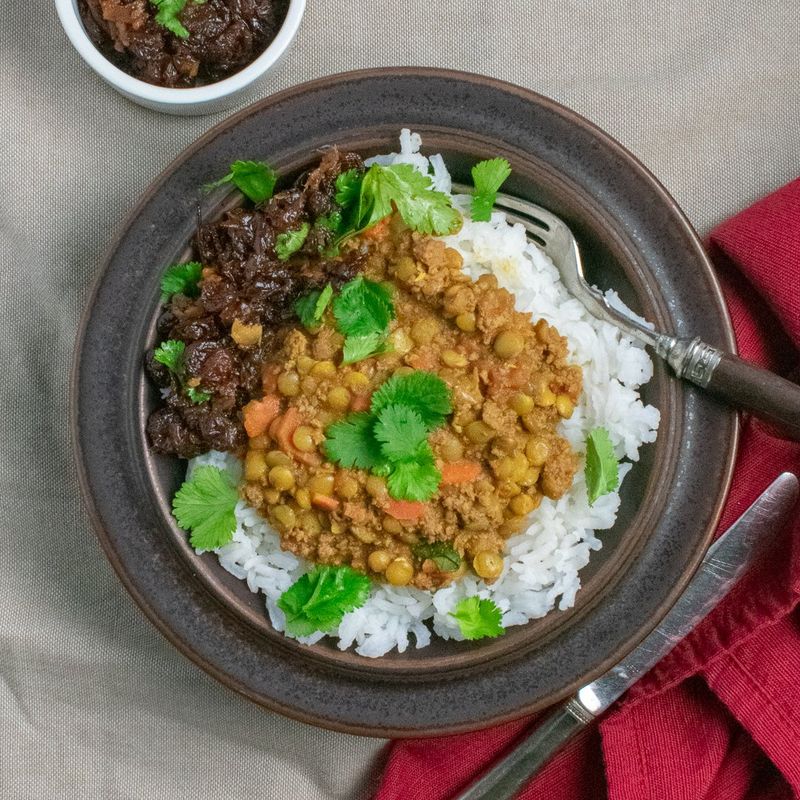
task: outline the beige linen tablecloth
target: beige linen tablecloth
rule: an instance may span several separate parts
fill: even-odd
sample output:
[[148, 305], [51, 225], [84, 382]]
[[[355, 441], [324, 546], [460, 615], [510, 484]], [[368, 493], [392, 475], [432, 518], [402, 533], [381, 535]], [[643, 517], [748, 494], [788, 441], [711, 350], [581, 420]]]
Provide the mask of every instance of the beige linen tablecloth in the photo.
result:
[[[383, 742], [318, 730], [261, 710], [215, 682], [178, 654], [133, 605], [101, 553], [80, 503], [68, 440], [67, 387], [75, 327], [111, 233], [151, 180], [183, 148], [223, 116], [176, 119], [129, 104], [85, 67], [64, 36], [50, 0], [0, 0], [0, 187], [0, 301], [2, 308], [0, 516], [0, 798], [82, 799], [368, 798], [380, 769]], [[279, 72], [262, 87], [262, 95], [337, 71], [381, 65], [433, 65], [486, 73], [542, 92], [588, 116], [630, 148], [666, 184], [700, 232], [798, 174], [800, 146], [800, 61], [797, 0], [666, 0], [366, 0], [311, 0], [297, 41]]]

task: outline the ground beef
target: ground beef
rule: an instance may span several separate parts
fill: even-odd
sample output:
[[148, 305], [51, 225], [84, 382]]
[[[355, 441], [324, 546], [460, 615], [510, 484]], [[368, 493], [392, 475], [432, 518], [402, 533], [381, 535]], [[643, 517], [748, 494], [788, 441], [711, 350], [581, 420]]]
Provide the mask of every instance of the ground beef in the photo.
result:
[[[299, 295], [331, 283], [336, 288], [363, 270], [363, 254], [355, 248], [338, 257], [322, 258], [317, 248], [329, 245], [329, 233], [319, 233], [320, 245], [305, 244], [289, 261], [279, 261], [274, 251], [277, 235], [333, 210], [336, 178], [344, 170], [364, 168], [359, 156], [334, 149], [326, 150], [318, 167], [260, 207], [239, 207], [200, 227], [195, 238], [196, 257], [204, 266], [198, 297], [175, 295], [163, 309], [157, 322], [158, 341], [179, 340], [185, 344], [180, 375], [176, 375], [154, 359], [152, 349], [145, 355], [145, 369], [152, 383], [160, 390], [161, 403], [151, 414], [146, 428], [153, 451], [189, 458], [212, 449], [236, 452], [247, 442], [241, 419], [241, 407], [262, 392], [262, 367], [281, 346], [296, 317], [292, 306]], [[259, 344], [241, 347], [230, 335], [233, 323], [262, 326]], [[189, 387], [211, 394], [208, 401], [194, 404], [186, 392]]]
[[219, 81], [237, 72], [255, 59], [275, 37], [286, 15], [289, 0], [206, 0], [200, 3], [189, 0], [179, 16], [180, 21], [189, 34], [187, 38], [180, 38], [155, 21], [157, 8], [147, 0], [79, 0], [79, 10], [89, 37], [106, 58], [128, 74], [146, 82], [166, 87], [185, 88]]

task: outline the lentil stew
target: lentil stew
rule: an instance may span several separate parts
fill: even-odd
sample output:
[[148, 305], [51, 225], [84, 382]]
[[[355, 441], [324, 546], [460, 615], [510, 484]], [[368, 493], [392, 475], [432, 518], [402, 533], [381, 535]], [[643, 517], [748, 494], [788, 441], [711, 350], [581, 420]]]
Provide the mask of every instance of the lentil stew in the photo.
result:
[[[316, 563], [347, 564], [394, 585], [433, 589], [460, 577], [469, 566], [489, 583], [502, 573], [505, 539], [523, 528], [526, 516], [538, 506], [543, 496], [558, 498], [571, 486], [578, 461], [567, 441], [555, 431], [560, 420], [571, 415], [581, 389], [581, 370], [567, 362], [567, 341], [551, 326], [514, 310], [514, 297], [487, 274], [474, 281], [461, 272], [461, 256], [441, 241], [409, 230], [397, 214], [349, 246], [363, 255], [365, 277], [391, 287], [396, 317], [389, 334], [390, 350], [354, 364], [342, 364], [343, 341], [329, 309], [316, 329], [291, 328], [278, 352], [263, 364], [263, 388], [273, 414], [269, 429], [254, 428], [246, 446], [244, 497], [276, 526], [284, 548]], [[391, 377], [420, 370], [440, 376], [451, 392], [453, 413], [448, 423], [431, 434], [431, 445], [442, 480], [437, 494], [427, 503], [391, 498], [385, 478], [362, 469], [339, 468], [325, 457], [326, 428], [349, 413], [369, 410], [371, 394]], [[450, 560], [435, 557], [437, 553], [456, 553]]]
[[[241, 496], [279, 532], [282, 548], [319, 565], [345, 566], [391, 585], [436, 590], [471, 570], [489, 584], [503, 573], [505, 540], [520, 530], [545, 496], [555, 500], [569, 489], [579, 462], [568, 441], [556, 431], [560, 421], [571, 416], [581, 391], [582, 370], [568, 361], [567, 341], [554, 327], [515, 310], [514, 297], [489, 273], [473, 279], [464, 272], [460, 253], [429, 233], [454, 232], [462, 222], [448, 197], [429, 188], [429, 180], [407, 165], [366, 168], [357, 154], [325, 150], [318, 167], [254, 208], [240, 207], [198, 229], [195, 245], [198, 261], [172, 267], [161, 287], [171, 293], [157, 324], [161, 344], [146, 354], [146, 369], [161, 393], [161, 405], [148, 417], [147, 432], [154, 452], [190, 458], [210, 450], [231, 451], [244, 462]], [[191, 528], [203, 524], [186, 505], [201, 488], [185, 485], [177, 512]], [[213, 471], [204, 475], [205, 489], [230, 498], [223, 479]], [[196, 547], [213, 550], [232, 535], [227, 527], [220, 538], [193, 538]]]

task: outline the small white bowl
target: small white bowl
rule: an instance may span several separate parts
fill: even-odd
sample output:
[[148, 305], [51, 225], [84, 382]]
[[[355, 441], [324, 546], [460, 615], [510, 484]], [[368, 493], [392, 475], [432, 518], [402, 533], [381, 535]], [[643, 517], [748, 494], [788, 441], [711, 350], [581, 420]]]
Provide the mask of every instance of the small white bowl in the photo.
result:
[[101, 78], [130, 100], [152, 109], [168, 113], [184, 115], [199, 115], [224, 110], [247, 99], [255, 90], [254, 84], [276, 66], [283, 56], [297, 33], [305, 8], [306, 0], [290, 0], [286, 17], [274, 40], [255, 60], [238, 72], [223, 80], [195, 88], [164, 88], [139, 80], [124, 72], [107, 60], [95, 46], [85, 31], [76, 0], [54, 0], [63, 27], [72, 44], [87, 63]]

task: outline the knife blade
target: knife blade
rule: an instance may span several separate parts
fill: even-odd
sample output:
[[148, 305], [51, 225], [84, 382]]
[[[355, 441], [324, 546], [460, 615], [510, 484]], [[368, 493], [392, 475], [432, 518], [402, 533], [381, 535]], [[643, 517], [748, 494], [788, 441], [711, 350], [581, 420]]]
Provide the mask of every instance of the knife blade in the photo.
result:
[[585, 686], [552, 713], [527, 737], [483, 775], [452, 800], [510, 800], [525, 783], [568, 741], [597, 718], [696, 627], [721, 601], [771, 541], [770, 534], [777, 530], [797, 500], [799, 480], [789, 472], [779, 475], [744, 513], [708, 550], [695, 574], [670, 610], [652, 632], [620, 662], [600, 677]]

